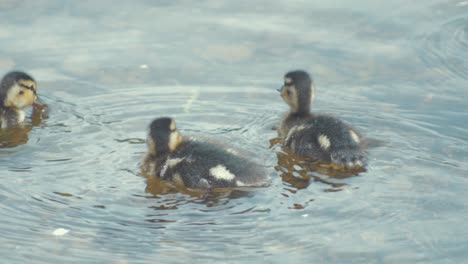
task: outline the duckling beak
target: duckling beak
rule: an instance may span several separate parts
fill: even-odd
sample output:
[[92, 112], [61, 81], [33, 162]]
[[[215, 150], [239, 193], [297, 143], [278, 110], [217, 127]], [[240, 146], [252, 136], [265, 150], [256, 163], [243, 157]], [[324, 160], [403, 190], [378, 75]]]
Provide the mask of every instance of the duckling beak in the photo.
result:
[[281, 88], [277, 89], [277, 91], [281, 93], [284, 87], [283, 85]]

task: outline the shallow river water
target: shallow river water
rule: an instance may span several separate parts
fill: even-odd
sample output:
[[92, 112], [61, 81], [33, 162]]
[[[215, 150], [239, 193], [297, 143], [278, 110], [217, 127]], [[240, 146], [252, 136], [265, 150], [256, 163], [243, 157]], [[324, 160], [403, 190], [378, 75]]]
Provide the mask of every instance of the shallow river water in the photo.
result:
[[[50, 109], [49, 117], [17, 131], [0, 131], [0, 254], [3, 263], [196, 263], [204, 261], [226, 263], [464, 263], [468, 254], [468, 0], [395, 1], [208, 1], [90, 1], [0, 0], [0, 75], [12, 69], [22, 69], [32, 74], [38, 82], [40, 96]], [[245, 150], [249, 157], [266, 168], [271, 178], [271, 186], [252, 190], [231, 190], [210, 193], [164, 190], [159, 183], [141, 176], [138, 165], [145, 150], [146, 127], [152, 119], [161, 116], [173, 116], [182, 134], [220, 141]], [[303, 172], [301, 167], [286, 160], [281, 148], [269, 142], [277, 136], [274, 128], [287, 108], [277, 92], [286, 71], [299, 68], [312, 72], [317, 90], [314, 111], [333, 114], [351, 123], [362, 133], [377, 142], [369, 150], [369, 165], [366, 172], [346, 177], [320, 170]]]

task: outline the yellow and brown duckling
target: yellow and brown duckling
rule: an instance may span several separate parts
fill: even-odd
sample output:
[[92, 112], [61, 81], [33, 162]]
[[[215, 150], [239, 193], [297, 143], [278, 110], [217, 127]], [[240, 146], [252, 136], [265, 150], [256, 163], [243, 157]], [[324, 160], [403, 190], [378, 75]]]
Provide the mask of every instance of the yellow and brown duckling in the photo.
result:
[[243, 186], [252, 187], [258, 187], [268, 185], [268, 180], [265, 171], [255, 163], [230, 151], [219, 146], [192, 138], [183, 137], [176, 128], [175, 121], [171, 118], [164, 117], [153, 120], [149, 127], [149, 133], [147, 139], [147, 144], [148, 150], [142, 162], [141, 167], [143, 172], [148, 175], [158, 177], [162, 180], [174, 182], [176, 185], [191, 188], [207, 189], [214, 188], [239, 187]]
[[17, 71], [13, 71], [6, 74], [2, 79], [0, 83], [0, 128], [6, 128], [22, 124], [25, 119], [24, 107], [33, 106], [40, 108], [46, 107], [45, 106], [37, 102], [37, 85], [34, 79], [29, 75], [23, 72]]
[[313, 81], [307, 72], [298, 70], [300, 71], [291, 71], [284, 76], [284, 84], [280, 91], [282, 99], [290, 106], [290, 110], [285, 116], [280, 125], [279, 134], [285, 147], [297, 155], [331, 163], [348, 168], [360, 168], [366, 166], [366, 156], [364, 142], [359, 133], [348, 124], [333, 116], [315, 114], [310, 112], [310, 107], [315, 97]]

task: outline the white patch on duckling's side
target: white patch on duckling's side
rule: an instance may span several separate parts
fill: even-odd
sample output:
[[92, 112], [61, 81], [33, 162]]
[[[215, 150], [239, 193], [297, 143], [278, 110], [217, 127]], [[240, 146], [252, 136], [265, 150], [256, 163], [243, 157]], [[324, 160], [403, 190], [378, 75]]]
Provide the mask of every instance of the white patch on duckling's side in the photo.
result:
[[349, 131], [351, 137], [353, 140], [354, 141], [357, 143], [360, 143], [360, 139], [358, 135], [352, 130]]
[[211, 176], [212, 176], [217, 179], [221, 180], [232, 181], [235, 177], [235, 175], [230, 172], [226, 167], [220, 164], [215, 167], [211, 168], [209, 171]]
[[167, 171], [167, 169], [172, 168], [174, 167], [185, 159], [186, 158], [172, 158], [174, 159], [169, 159], [165, 162], [161, 171], [161, 176], [163, 176]]
[[327, 150], [331, 145], [331, 143], [328, 137], [327, 136], [322, 134], [318, 137], [318, 141], [320, 145], [321, 148], [325, 150]]
[[159, 176], [162, 177], [164, 177], [165, 173], [167, 172], [168, 166], [167, 162], [165, 163], [164, 163], [163, 167], [160, 172]]
[[293, 126], [289, 131], [286, 137], [285, 141], [288, 141], [293, 135], [294, 134], [306, 128], [306, 126], [304, 125], [299, 125], [297, 126]]
[[169, 168], [173, 168], [174, 167], [185, 159], [186, 158], [172, 158], [174, 159], [169, 159], [168, 158], [167, 163], [169, 167]]

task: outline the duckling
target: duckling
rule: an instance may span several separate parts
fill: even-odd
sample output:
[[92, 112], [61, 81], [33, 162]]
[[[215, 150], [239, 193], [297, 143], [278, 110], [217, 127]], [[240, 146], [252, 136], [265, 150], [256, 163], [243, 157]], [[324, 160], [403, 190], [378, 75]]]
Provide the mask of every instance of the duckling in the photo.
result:
[[366, 163], [364, 142], [360, 134], [348, 124], [333, 116], [315, 114], [310, 112], [310, 108], [315, 96], [313, 81], [307, 72], [299, 70], [288, 72], [284, 77], [284, 86], [279, 90], [284, 101], [289, 105], [290, 109], [282, 121], [279, 128], [279, 134], [282, 139], [283, 146], [298, 155], [326, 162], [330, 162], [348, 168], [360, 168], [364, 167]]
[[0, 83], [0, 128], [5, 128], [17, 125], [21, 125], [25, 119], [25, 114], [23, 110], [25, 107], [37, 104], [39, 106], [43, 106], [42, 104], [36, 103], [37, 97], [37, 85], [34, 79], [29, 75], [23, 72], [13, 71], [6, 74], [2, 79]]
[[266, 174], [261, 167], [245, 158], [237, 155], [228, 149], [192, 138], [183, 137], [176, 128], [175, 122], [172, 118], [162, 117], [152, 121], [149, 127], [149, 132], [147, 138], [147, 145], [148, 149], [141, 166], [142, 171], [148, 175], [158, 177], [163, 180], [173, 182], [178, 186], [202, 189], [249, 186], [247, 187], [258, 187], [268, 185]]

